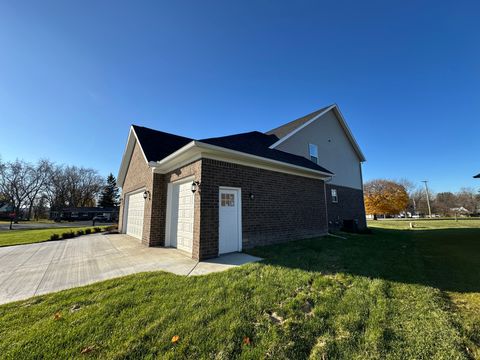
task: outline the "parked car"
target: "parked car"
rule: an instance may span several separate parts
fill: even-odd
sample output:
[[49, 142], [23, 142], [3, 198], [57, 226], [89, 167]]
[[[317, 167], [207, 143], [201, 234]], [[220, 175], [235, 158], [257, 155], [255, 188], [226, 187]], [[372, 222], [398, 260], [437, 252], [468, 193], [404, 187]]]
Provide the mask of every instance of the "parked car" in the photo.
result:
[[93, 221], [104, 222], [108, 222], [109, 220], [106, 216], [102, 215], [98, 215], [94, 217], [93, 216]]

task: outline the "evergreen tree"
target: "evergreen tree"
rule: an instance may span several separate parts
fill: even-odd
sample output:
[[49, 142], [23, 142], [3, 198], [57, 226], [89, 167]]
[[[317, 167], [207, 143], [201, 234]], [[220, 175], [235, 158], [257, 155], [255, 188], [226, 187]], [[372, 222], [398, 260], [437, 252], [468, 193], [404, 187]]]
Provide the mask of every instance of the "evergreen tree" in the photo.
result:
[[103, 189], [100, 197], [99, 206], [104, 208], [118, 206], [119, 204], [119, 200], [120, 196], [118, 187], [116, 185], [116, 180], [112, 173], [110, 173], [107, 178], [107, 184]]

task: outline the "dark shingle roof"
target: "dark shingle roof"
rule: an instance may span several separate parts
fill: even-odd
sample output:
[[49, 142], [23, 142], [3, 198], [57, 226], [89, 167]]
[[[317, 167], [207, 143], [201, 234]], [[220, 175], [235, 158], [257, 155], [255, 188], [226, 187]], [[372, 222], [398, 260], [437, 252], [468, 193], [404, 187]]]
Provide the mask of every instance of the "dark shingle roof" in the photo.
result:
[[278, 141], [278, 137], [275, 135], [269, 135], [257, 131], [227, 136], [200, 140], [201, 142], [249, 154], [298, 166], [331, 174], [333, 174], [328, 170], [301, 156], [300, 156], [274, 149], [270, 149], [269, 146]]
[[[278, 150], [269, 148], [269, 146], [278, 141], [277, 135], [268, 135], [257, 131], [232, 135], [228, 136], [204, 139], [199, 141], [204, 143], [221, 147], [245, 153], [302, 167], [327, 173], [332, 174], [330, 171], [322, 167], [303, 157]], [[170, 155], [192, 141], [193, 139], [175, 135], [143, 127], [135, 125], [132, 125], [143, 150], [148, 161], [159, 161]]]
[[159, 131], [144, 127], [135, 125], [132, 125], [146, 157], [148, 162], [153, 161], [159, 161], [192, 141], [193, 139], [188, 138], [164, 132]]
[[327, 109], [333, 105], [329, 105], [302, 117], [295, 120], [289, 122], [283, 125], [269, 131], [265, 133], [269, 135], [273, 134], [277, 136], [280, 140], [282, 138], [294, 130], [307, 122]]

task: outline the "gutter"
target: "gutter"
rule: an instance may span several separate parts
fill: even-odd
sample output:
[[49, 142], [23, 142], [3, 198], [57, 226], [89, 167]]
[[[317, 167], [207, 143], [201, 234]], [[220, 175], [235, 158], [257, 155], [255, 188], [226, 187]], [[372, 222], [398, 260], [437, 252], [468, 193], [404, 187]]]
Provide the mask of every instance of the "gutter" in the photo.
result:
[[201, 142], [201, 141], [194, 140], [158, 162], [148, 162], [149, 166], [153, 168], [159, 168], [176, 159], [177, 157], [186, 153], [190, 150], [197, 148], [201, 150], [206, 150], [212, 153], [218, 152], [219, 153], [233, 155], [244, 159], [260, 161], [269, 164], [285, 168], [312, 174], [319, 175], [325, 178], [327, 177], [331, 178], [335, 174], [327, 173], [322, 171], [311, 169], [296, 165], [247, 153], [222, 147]]

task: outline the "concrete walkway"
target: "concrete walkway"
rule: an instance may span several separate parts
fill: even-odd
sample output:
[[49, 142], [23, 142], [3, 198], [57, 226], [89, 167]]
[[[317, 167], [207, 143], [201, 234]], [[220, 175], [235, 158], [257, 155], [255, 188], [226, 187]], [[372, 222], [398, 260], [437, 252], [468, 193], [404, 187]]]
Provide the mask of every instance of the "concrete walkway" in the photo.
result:
[[178, 250], [170, 248], [151, 248], [143, 246], [137, 239], [124, 235], [111, 235], [95, 234], [66, 240], [0, 248], [0, 304], [28, 298], [32, 296], [53, 292], [139, 272], [164, 270], [179, 275], [201, 275], [220, 271], [262, 259], [241, 253], [228, 254], [212, 260], [203, 262], [197, 262]]

